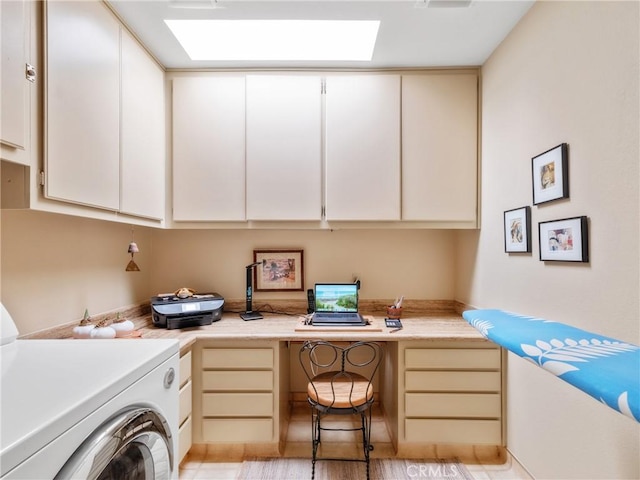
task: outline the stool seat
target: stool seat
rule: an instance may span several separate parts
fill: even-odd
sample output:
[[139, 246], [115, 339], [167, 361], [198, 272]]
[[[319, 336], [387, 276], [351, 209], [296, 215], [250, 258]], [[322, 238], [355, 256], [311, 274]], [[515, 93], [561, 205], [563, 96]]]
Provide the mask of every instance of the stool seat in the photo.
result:
[[374, 392], [373, 387], [370, 381], [362, 375], [351, 372], [330, 371], [315, 376], [308, 385], [307, 391], [309, 399], [318, 404], [326, 407], [337, 408], [353, 408], [362, 406], [372, 401]]

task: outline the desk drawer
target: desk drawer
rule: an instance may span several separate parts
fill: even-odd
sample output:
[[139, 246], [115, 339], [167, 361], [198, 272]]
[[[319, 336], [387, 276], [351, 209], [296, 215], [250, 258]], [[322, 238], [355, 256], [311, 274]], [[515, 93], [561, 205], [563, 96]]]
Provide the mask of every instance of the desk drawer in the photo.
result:
[[446, 444], [472, 444], [479, 445], [483, 444], [496, 445], [502, 445], [501, 428], [501, 422], [497, 420], [449, 419], [405, 419], [405, 441], [412, 442]]
[[407, 348], [405, 351], [405, 368], [412, 369], [441, 369], [464, 370], [495, 369], [500, 369], [500, 351], [498, 348], [476, 349], [453, 349]]
[[273, 349], [269, 348], [208, 348], [202, 350], [202, 368], [207, 369], [269, 369], [273, 368], [274, 362], [274, 354]]
[[189, 351], [180, 358], [179, 363], [179, 372], [180, 388], [191, 378], [192, 370], [192, 362], [191, 364], [192, 356], [191, 351]]
[[204, 371], [202, 374], [202, 388], [206, 391], [222, 391], [226, 390], [243, 391], [253, 391], [260, 390], [273, 391], [273, 371], [263, 371]]
[[179, 425], [181, 425], [187, 417], [191, 414], [192, 408], [192, 382], [190, 381], [180, 389], [179, 396]]
[[405, 396], [405, 413], [407, 417], [454, 417], [458, 418], [465, 417], [500, 418], [501, 414], [501, 399], [500, 394], [470, 394], [448, 393], [407, 393]]
[[192, 445], [192, 417], [190, 417], [180, 426], [178, 436], [178, 464], [182, 461], [190, 449]]
[[462, 392], [472, 392], [476, 391], [497, 392], [501, 391], [501, 376], [499, 371], [491, 372], [443, 371], [405, 371], [405, 391]]
[[273, 416], [273, 393], [204, 393], [202, 399], [202, 414], [204, 417], [219, 416], [232, 416], [249, 417], [262, 416], [269, 417]]
[[269, 442], [273, 441], [273, 419], [205, 419], [203, 422], [203, 440], [206, 442], [221, 442], [225, 443], [241, 442], [245, 443], [260, 442]]

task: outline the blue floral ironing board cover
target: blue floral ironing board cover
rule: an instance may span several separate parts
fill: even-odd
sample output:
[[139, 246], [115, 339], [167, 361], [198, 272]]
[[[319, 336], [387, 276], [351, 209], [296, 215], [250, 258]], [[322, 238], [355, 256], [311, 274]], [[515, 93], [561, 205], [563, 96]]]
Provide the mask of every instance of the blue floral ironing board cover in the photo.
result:
[[464, 311], [462, 317], [488, 339], [541, 367], [590, 395], [599, 401], [633, 419], [640, 422], [640, 346], [624, 342], [580, 329], [558, 322], [526, 316], [495, 309], [481, 309]]

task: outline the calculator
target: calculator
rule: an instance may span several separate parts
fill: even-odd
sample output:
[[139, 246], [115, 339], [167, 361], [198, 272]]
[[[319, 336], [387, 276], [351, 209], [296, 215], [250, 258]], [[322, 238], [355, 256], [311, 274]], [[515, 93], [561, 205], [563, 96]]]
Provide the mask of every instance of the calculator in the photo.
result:
[[401, 321], [398, 319], [393, 319], [385, 318], [385, 321], [386, 327], [391, 328], [403, 328]]

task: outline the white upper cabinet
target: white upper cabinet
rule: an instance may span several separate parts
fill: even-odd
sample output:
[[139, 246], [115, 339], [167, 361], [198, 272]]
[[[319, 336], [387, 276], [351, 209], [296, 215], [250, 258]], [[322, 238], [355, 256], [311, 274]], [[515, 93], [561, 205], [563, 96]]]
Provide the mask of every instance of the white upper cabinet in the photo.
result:
[[222, 76], [175, 77], [173, 83], [173, 220], [178, 221], [241, 221], [246, 219], [245, 210], [245, 76]]
[[28, 143], [30, 139], [29, 91], [32, 83], [27, 79], [26, 73], [29, 56], [29, 35], [30, 17], [26, 1], [1, 1], [0, 6], [1, 35], [0, 42], [1, 54], [0, 79], [2, 90], [0, 96], [1, 113], [0, 124], [0, 144], [2, 144], [2, 158], [29, 165], [28, 148]]
[[326, 183], [325, 216], [328, 221], [368, 220], [373, 221], [400, 220], [400, 75], [377, 74], [373, 75], [334, 76], [327, 78], [326, 91], [326, 134], [325, 141], [326, 163]]
[[127, 31], [122, 30], [122, 113], [121, 136], [121, 191], [120, 212], [129, 214], [157, 219], [164, 218], [165, 180], [165, 115], [164, 72], [149, 56]]
[[418, 74], [402, 76], [402, 219], [412, 221], [475, 222], [477, 206], [477, 121], [478, 113], [477, 74]]
[[247, 220], [321, 220], [322, 193], [321, 188], [322, 173], [321, 142], [322, 127], [321, 123], [322, 113], [321, 78], [313, 76], [260, 75], [247, 77], [246, 112]]
[[68, 2], [54, 1], [46, 3], [46, 46], [47, 72], [46, 107], [46, 195], [51, 198], [112, 210], [119, 210], [119, 187], [120, 43], [120, 27], [114, 16], [99, 2]]
[[388, 227], [413, 225], [417, 228], [475, 228], [477, 196], [477, 73], [468, 69], [460, 72], [437, 72], [397, 74], [381, 73], [353, 74], [295, 74], [173, 74], [173, 219], [177, 222], [242, 222], [245, 227], [255, 226], [250, 222], [316, 222], [312, 227], [331, 228], [332, 223], [375, 222]]

